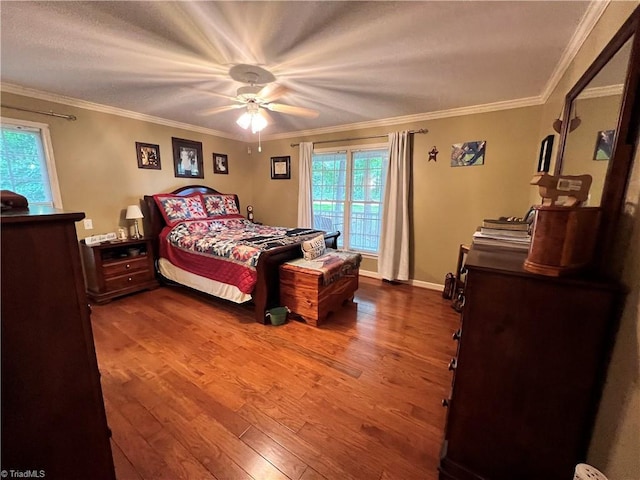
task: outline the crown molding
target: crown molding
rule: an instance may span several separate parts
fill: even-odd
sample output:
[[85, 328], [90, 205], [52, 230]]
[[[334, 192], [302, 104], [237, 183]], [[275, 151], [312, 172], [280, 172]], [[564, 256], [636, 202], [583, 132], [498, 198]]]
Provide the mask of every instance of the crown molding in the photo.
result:
[[0, 86], [0, 92], [5, 92], [29, 97], [75, 107], [128, 118], [186, 130], [205, 134], [240, 141], [244, 141], [243, 137], [199, 126], [153, 116], [105, 105], [56, 94], [13, 84], [3, 82]]
[[540, 96], [497, 102], [467, 107], [462, 107], [425, 113], [382, 119], [371, 121], [340, 125], [336, 126], [270, 135], [261, 138], [266, 141], [332, 133], [336, 133], [348, 131], [379, 127], [386, 127], [392, 125], [412, 123], [445, 118], [468, 115], [486, 113], [503, 110], [535, 106], [544, 103]]
[[616, 95], [621, 95], [624, 90], [624, 84], [617, 84], [608, 86], [587, 88], [581, 91], [577, 99], [579, 100], [586, 99], [602, 97]]
[[[262, 140], [266, 141], [342, 132], [350, 130], [356, 130], [426, 121], [459, 116], [478, 114], [510, 109], [540, 105], [545, 103], [555, 89], [571, 63], [609, 4], [611, 0], [592, 0], [569, 43], [565, 49], [542, 93], [538, 96], [431, 112], [348, 124], [269, 135], [263, 135]], [[234, 140], [244, 142], [251, 141], [246, 134], [236, 135], [199, 126], [175, 121], [61, 95], [3, 82], [0, 86], [0, 92], [5, 92], [114, 115]], [[619, 92], [613, 90], [593, 89], [598, 91], [589, 93], [583, 98], [590, 98], [598, 96], [612, 95]]]
[[542, 103], [546, 102], [556, 88], [572, 62], [593, 29], [611, 1], [609, 0], [593, 0], [588, 7], [572, 37], [550, 77], [541, 95]]

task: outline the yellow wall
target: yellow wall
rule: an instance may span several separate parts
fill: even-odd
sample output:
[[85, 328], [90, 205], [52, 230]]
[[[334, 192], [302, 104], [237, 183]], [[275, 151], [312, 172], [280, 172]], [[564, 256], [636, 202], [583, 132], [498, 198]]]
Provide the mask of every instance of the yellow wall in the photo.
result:
[[[70, 121], [7, 109], [2, 110], [2, 116], [49, 123], [64, 209], [84, 211], [93, 221], [94, 230], [85, 230], [82, 223], [78, 224], [79, 238], [128, 226], [123, 217], [126, 206], [137, 202], [146, 194], [170, 191], [183, 185], [203, 183], [223, 192], [234, 192], [239, 195], [242, 210], [248, 204], [254, 204], [256, 220], [267, 224], [295, 226], [297, 217], [298, 173], [298, 148], [291, 148], [291, 143], [310, 139], [296, 138], [263, 142], [261, 153], [253, 143], [250, 155], [245, 143], [128, 118], [17, 95], [4, 93], [2, 103], [45, 111], [51, 110], [76, 115], [78, 120]], [[521, 216], [528, 210], [531, 187], [527, 184], [535, 170], [540, 140], [535, 137], [539, 121], [540, 107], [528, 107], [503, 111], [440, 119], [416, 123], [314, 136], [312, 140], [318, 140], [386, 134], [393, 130], [428, 128], [429, 134], [414, 136], [413, 172], [411, 277], [419, 281], [441, 284], [446, 273], [455, 269], [459, 244], [470, 242], [471, 236], [484, 217]], [[174, 177], [171, 141], [172, 136], [203, 142], [205, 179], [184, 179]], [[450, 167], [451, 144], [475, 140], [487, 140], [484, 166]], [[136, 163], [135, 141], [160, 145], [162, 170], [139, 169]], [[270, 156], [291, 155], [291, 180], [270, 180]], [[212, 152], [228, 154], [230, 175], [213, 175]], [[427, 153], [434, 145], [440, 151], [437, 162], [427, 162]], [[364, 259], [363, 270], [377, 271], [376, 259]], [[357, 143], [363, 144], [385, 142], [380, 139]]]
[[[536, 170], [539, 142], [535, 135], [539, 121], [540, 107], [528, 107], [501, 111], [362, 130], [345, 131], [329, 135], [264, 142], [254, 184], [263, 186], [254, 192], [257, 215], [267, 223], [295, 224], [297, 216], [298, 168], [298, 148], [291, 148], [290, 143], [377, 135], [404, 129], [417, 130], [425, 127], [430, 133], [414, 135], [413, 151], [411, 216], [412, 228], [411, 279], [442, 285], [445, 273], [455, 270], [459, 244], [470, 243], [472, 235], [483, 219], [501, 216], [523, 216], [529, 207], [530, 180]], [[475, 140], [487, 140], [484, 166], [450, 167], [451, 144]], [[269, 156], [290, 155], [292, 160], [292, 179], [287, 181], [270, 181]], [[378, 271], [375, 260], [364, 259], [363, 270]], [[428, 152], [435, 145], [439, 151], [437, 162], [428, 161]], [[381, 140], [349, 142], [356, 144], [374, 143]], [[341, 143], [333, 143], [319, 147], [340, 147]]]
[[[621, 280], [629, 290], [607, 377], [587, 460], [591, 464], [602, 470], [609, 480], [634, 480], [640, 478], [640, 362], [639, 356], [640, 336], [640, 266], [640, 223], [639, 202], [640, 190], [637, 186], [628, 192], [627, 207], [617, 239], [620, 246], [615, 263], [621, 265]], [[547, 102], [542, 109], [539, 134], [542, 138], [550, 133], [553, 120], [558, 117], [564, 104], [565, 96], [640, 2], [611, 2], [583, 45]], [[640, 173], [637, 164], [640, 159], [640, 154], [636, 152], [635, 184], [639, 182]], [[589, 140], [589, 148], [593, 148], [595, 140]]]
[[616, 251], [621, 252], [615, 260], [615, 265], [620, 277], [628, 292], [610, 364], [589, 453], [588, 461], [602, 470], [610, 480], [640, 479], [640, 145], [635, 153], [634, 168], [626, 197], [625, 205], [618, 236]]
[[[1, 116], [49, 124], [64, 210], [83, 211], [93, 222], [94, 230], [85, 230], [81, 221], [77, 226], [78, 236], [83, 238], [89, 235], [116, 231], [118, 227], [128, 227], [123, 213], [128, 205], [138, 203], [144, 195], [170, 191], [188, 184], [205, 184], [223, 192], [238, 192], [242, 208], [252, 201], [252, 174], [251, 158], [247, 157], [245, 144], [241, 142], [123, 117], [2, 92], [2, 102], [8, 105], [45, 111], [51, 110], [77, 116], [76, 122], [3, 108]], [[173, 168], [172, 137], [182, 138], [202, 142], [205, 179], [175, 178]], [[135, 145], [135, 141], [160, 145], [161, 170], [138, 169]], [[222, 175], [213, 173], [212, 152], [228, 154], [229, 175]]]

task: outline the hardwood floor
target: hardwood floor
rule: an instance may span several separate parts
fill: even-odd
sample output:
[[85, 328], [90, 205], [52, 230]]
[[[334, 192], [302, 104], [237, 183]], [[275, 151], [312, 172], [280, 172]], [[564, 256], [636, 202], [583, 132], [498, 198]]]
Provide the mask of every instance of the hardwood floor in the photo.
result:
[[292, 480], [341, 479], [435, 479], [446, 413], [440, 403], [448, 394], [452, 379], [446, 365], [457, 348], [450, 336], [459, 323], [457, 314], [438, 292], [402, 285], [395, 286], [362, 277], [354, 302], [331, 315], [320, 329], [295, 321], [277, 327], [255, 324], [250, 309], [191, 293], [181, 288], [161, 288], [116, 300], [106, 305], [93, 307], [92, 321], [109, 427], [113, 431], [112, 446], [118, 479], [288, 479]]

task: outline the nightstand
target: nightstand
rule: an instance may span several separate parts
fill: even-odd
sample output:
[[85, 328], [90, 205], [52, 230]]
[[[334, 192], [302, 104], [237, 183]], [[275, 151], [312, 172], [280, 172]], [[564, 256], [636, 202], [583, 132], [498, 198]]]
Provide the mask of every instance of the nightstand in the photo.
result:
[[152, 251], [152, 244], [150, 239], [135, 239], [121, 241], [105, 242], [93, 245], [87, 245], [83, 239], [80, 243], [83, 267], [88, 298], [96, 303], [104, 303], [123, 295], [157, 287], [158, 283], [155, 277]]

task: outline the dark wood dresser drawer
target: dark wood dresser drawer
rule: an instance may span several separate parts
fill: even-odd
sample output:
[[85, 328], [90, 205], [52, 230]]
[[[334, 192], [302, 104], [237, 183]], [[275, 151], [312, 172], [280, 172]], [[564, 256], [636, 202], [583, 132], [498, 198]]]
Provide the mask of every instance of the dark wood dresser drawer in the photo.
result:
[[153, 279], [152, 271], [140, 271], [126, 275], [116, 276], [105, 279], [106, 289], [107, 292], [112, 292], [132, 287], [136, 287], [144, 284]]
[[137, 257], [116, 262], [104, 263], [103, 270], [105, 279], [139, 271], [151, 271], [148, 259], [146, 255]]

